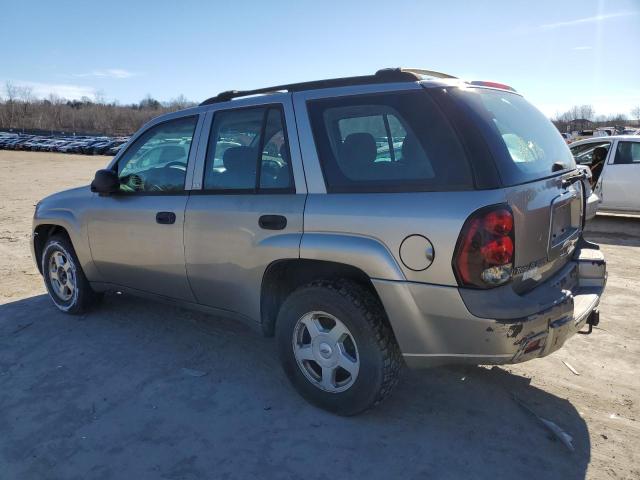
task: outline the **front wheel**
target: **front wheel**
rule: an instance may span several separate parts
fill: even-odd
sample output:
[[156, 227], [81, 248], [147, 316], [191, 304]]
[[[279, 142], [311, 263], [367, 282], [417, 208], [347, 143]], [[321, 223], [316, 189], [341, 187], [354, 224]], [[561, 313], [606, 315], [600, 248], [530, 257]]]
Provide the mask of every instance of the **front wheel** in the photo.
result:
[[286, 299], [279, 313], [276, 325], [276, 334], [279, 353], [285, 372], [299, 393], [310, 402], [326, 410], [342, 415], [355, 415], [381, 402], [391, 391], [397, 382], [402, 361], [400, 352], [379, 300], [368, 290], [352, 282], [320, 282], [310, 284], [297, 290]]
[[83, 272], [71, 243], [65, 236], [55, 235], [48, 239], [43, 250], [41, 267], [46, 287], [50, 297], [57, 308], [66, 313], [75, 314], [83, 313], [91, 306], [100, 300], [101, 295], [93, 291]]

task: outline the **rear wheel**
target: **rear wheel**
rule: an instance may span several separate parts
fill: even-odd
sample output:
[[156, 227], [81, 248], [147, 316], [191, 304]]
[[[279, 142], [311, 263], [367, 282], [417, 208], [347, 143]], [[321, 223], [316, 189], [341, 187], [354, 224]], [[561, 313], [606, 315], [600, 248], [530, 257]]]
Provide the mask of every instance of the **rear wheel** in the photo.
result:
[[279, 352], [285, 372], [300, 394], [310, 402], [326, 410], [342, 415], [354, 415], [374, 406], [385, 398], [396, 384], [402, 363], [400, 351], [387, 321], [381, 304], [372, 293], [356, 284], [344, 281], [340, 282], [315, 282], [297, 290], [288, 297], [280, 310], [276, 326], [276, 333]]
[[56, 235], [48, 239], [43, 250], [42, 261], [42, 272], [48, 293], [56, 307], [65, 313], [76, 314], [84, 313], [88, 308], [99, 301], [103, 295], [93, 291], [83, 272], [72, 245], [66, 236]]

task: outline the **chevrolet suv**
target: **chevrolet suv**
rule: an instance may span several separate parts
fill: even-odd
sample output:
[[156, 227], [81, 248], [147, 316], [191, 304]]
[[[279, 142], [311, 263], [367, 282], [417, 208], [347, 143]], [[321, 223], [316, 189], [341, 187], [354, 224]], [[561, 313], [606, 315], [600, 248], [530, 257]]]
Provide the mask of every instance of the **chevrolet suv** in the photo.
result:
[[104, 170], [98, 170], [91, 185], [55, 194], [37, 204], [33, 226], [33, 254], [54, 305], [66, 313], [81, 313], [111, 289], [168, 301], [238, 319], [275, 338], [284, 371], [300, 394], [316, 405], [342, 415], [356, 414], [378, 403], [392, 390], [402, 366], [423, 367], [452, 363], [507, 364], [542, 357], [558, 349], [572, 334], [599, 322], [597, 307], [606, 282], [606, 264], [598, 246], [583, 240], [586, 175], [577, 167], [567, 145], [555, 127], [517, 92], [504, 84], [465, 81], [434, 71], [385, 68], [371, 75], [275, 86], [248, 91], [226, 91], [193, 108], [157, 117], [139, 130]]

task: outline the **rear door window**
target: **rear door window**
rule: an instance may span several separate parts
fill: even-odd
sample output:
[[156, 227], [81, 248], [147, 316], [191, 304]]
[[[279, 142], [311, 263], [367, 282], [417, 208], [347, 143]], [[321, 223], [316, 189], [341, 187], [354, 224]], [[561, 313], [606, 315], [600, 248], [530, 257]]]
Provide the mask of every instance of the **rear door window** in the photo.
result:
[[286, 136], [284, 117], [281, 109], [273, 106], [221, 111], [215, 113], [208, 144], [204, 186], [205, 190], [218, 191], [276, 192], [293, 190], [293, 181], [291, 171], [289, 149]]
[[473, 188], [473, 179], [464, 150], [455, 132], [425, 91], [413, 91], [334, 98], [310, 101], [308, 107], [316, 146], [329, 192], [371, 191], [369, 192], [463, 190]]
[[614, 160], [613, 164], [629, 164], [640, 163], [640, 142], [629, 142], [619, 141], [617, 146]]

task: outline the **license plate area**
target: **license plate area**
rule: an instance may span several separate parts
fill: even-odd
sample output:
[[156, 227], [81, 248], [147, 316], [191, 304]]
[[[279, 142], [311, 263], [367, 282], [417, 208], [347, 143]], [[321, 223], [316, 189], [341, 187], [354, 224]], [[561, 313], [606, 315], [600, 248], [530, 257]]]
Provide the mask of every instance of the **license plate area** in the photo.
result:
[[552, 201], [551, 218], [548, 253], [549, 260], [553, 260], [560, 257], [568, 255], [573, 252], [574, 249], [581, 232], [582, 225], [583, 205], [583, 196], [582, 183], [578, 181], [569, 186], [565, 192], [557, 197]]

